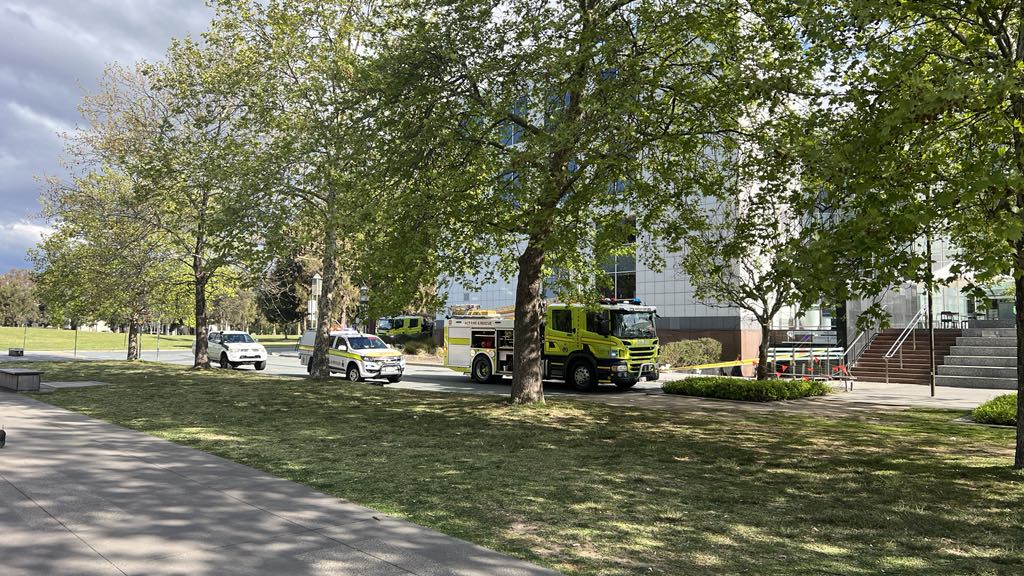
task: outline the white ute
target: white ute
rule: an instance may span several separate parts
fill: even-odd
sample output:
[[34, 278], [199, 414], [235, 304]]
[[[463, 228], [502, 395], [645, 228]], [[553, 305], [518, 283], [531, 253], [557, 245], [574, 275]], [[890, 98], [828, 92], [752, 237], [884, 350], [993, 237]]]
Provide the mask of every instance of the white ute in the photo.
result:
[[[238, 331], [220, 331], [218, 332], [210, 332], [208, 336], [208, 355], [211, 362], [218, 362], [221, 368], [236, 368], [241, 365], [249, 364], [254, 366], [256, 370], [265, 370], [268, 353], [264, 346], [260, 344], [246, 332]], [[195, 351], [195, 343], [192, 344], [193, 355]]]
[[[392, 383], [400, 382], [406, 366], [404, 357], [400, 352], [392, 348], [376, 335], [362, 333], [349, 329], [345, 330], [330, 332], [328, 359], [331, 374], [342, 373], [349, 381], [361, 381], [365, 379], [383, 378]], [[300, 363], [307, 367], [307, 372], [311, 371], [311, 362], [316, 336], [316, 330], [307, 330], [301, 337], [298, 348]]]

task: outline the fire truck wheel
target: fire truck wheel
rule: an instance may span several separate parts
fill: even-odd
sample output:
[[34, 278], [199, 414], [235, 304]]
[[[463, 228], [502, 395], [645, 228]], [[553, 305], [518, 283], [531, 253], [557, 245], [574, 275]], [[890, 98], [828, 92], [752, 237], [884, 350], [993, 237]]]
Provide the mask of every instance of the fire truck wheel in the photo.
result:
[[615, 385], [620, 389], [629, 389], [635, 386], [638, 381], [630, 381], [628, 382], [616, 382]]
[[567, 383], [573, 386], [578, 390], [583, 391], [589, 391], [594, 389], [597, 385], [596, 371], [591, 363], [585, 360], [577, 360], [572, 364], [568, 374]]
[[475, 359], [473, 363], [471, 375], [474, 381], [481, 383], [485, 383], [491, 380], [493, 376], [491, 362], [487, 356], [483, 355], [479, 355]]

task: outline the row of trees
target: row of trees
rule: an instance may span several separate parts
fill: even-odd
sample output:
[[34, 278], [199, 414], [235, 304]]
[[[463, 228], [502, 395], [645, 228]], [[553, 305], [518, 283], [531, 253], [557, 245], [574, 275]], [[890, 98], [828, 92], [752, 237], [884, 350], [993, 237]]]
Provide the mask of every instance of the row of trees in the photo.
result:
[[36, 294], [36, 284], [29, 271], [20, 269], [13, 269], [0, 275], [0, 326], [22, 326], [38, 320], [41, 316], [40, 302]]
[[[39, 268], [60, 279], [62, 262], [85, 262], [98, 274], [67, 305], [103, 297], [135, 318], [159, 312], [190, 317], [197, 329], [196, 366], [208, 366], [205, 337], [209, 297], [302, 253], [314, 254], [324, 282], [312, 372], [326, 377], [327, 330], [357, 305], [359, 289], [366, 288], [372, 312], [391, 313], [426, 295], [440, 277], [517, 278], [514, 402], [541, 402], [541, 281], [568, 300], [593, 301], [602, 256], [623, 250], [635, 219], [642, 255], [655, 267], [665, 247], [679, 250], [700, 294], [746, 307], [766, 331], [781, 305], [877, 293], [904, 278], [930, 278], [931, 265], [911, 248], [921, 234], [946, 234], [979, 279], [1010, 273], [1017, 282], [1019, 344], [1024, 342], [1024, 139], [1024, 66], [1024, 1], [876, 3], [847, 0], [711, 0], [695, 3], [642, 0], [363, 1], [219, 0], [215, 19], [201, 41], [175, 40], [163, 61], [109, 70], [103, 90], [83, 101], [84, 128], [68, 138], [72, 181], [51, 181], [47, 207], [59, 226], [44, 248]], [[1024, 467], [1024, 428], [1021, 424], [1016, 465]], [[765, 376], [765, 337], [758, 374]]]

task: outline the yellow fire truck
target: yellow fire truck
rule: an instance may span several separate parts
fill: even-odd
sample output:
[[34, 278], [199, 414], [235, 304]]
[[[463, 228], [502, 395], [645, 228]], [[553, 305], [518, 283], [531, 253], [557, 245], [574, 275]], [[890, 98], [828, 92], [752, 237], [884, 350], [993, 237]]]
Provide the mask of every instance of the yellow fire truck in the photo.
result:
[[[623, 389], [630, 388], [642, 379], [653, 381], [659, 378], [657, 363], [659, 343], [656, 331], [656, 307], [643, 305], [639, 299], [625, 300], [603, 300], [596, 310], [577, 305], [551, 304], [546, 307], [543, 328], [543, 373], [545, 379], [562, 380], [580, 390], [593, 390], [601, 383], [612, 383]], [[445, 365], [450, 369], [468, 374], [477, 382], [495, 382], [513, 372], [514, 321], [512, 317], [495, 313], [453, 316], [444, 322], [444, 337], [446, 348]]]

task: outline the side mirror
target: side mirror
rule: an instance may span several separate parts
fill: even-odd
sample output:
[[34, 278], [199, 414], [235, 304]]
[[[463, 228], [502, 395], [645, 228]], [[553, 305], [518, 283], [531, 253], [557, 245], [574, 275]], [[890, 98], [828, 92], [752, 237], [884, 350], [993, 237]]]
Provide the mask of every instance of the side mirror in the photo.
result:
[[339, 344], [337, 347], [337, 350], [343, 351], [347, 351], [347, 346], [343, 344]]

